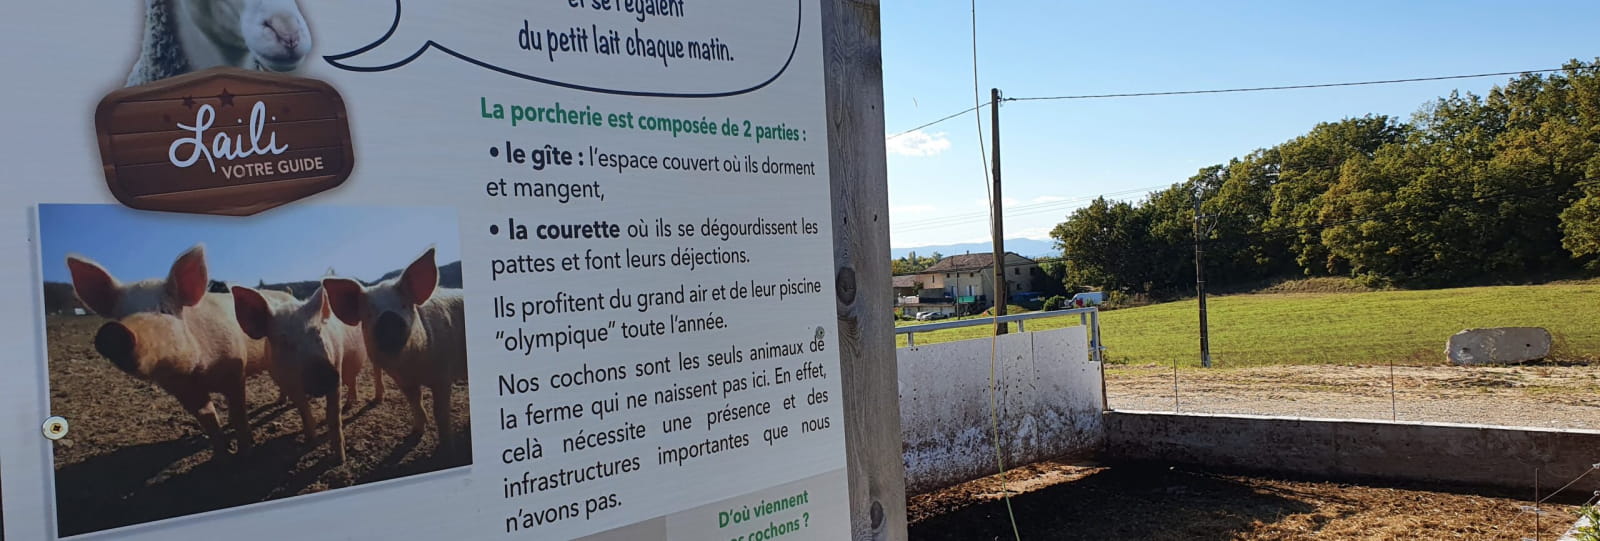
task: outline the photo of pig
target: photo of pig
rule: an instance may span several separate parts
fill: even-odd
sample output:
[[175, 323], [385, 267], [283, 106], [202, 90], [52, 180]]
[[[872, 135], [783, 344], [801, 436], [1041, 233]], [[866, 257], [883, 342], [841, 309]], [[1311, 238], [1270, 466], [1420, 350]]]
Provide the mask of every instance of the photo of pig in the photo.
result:
[[472, 461], [459, 232], [453, 209], [296, 205], [245, 218], [143, 212], [116, 205], [39, 205], [38, 220], [51, 414], [65, 417], [73, 427], [68, 437], [53, 443], [56, 523], [63, 538], [323, 492], [338, 498], [339, 489], [421, 474], [460, 475]]
[[[261, 371], [265, 364], [263, 343], [249, 339], [226, 317], [231, 310], [226, 295], [210, 293], [204, 247], [197, 245], [178, 255], [166, 277], [123, 284], [97, 263], [79, 255], [68, 255], [65, 262], [78, 298], [89, 310], [107, 320], [92, 337], [95, 350], [126, 374], [153, 384], [172, 395], [186, 412], [194, 416], [211, 441], [214, 459], [229, 454], [228, 439], [237, 440], [239, 453], [248, 453], [254, 442], [243, 412], [246, 402], [245, 378]], [[215, 393], [227, 398], [233, 435], [225, 439], [212, 398]]]
[[453, 449], [450, 401], [453, 386], [466, 380], [466, 352], [463, 303], [460, 291], [439, 289], [434, 247], [429, 248], [397, 277], [369, 287], [346, 278], [327, 278], [322, 281], [334, 314], [351, 327], [359, 326], [367, 353], [375, 364], [396, 381], [411, 407], [414, 435], [421, 436], [425, 429], [426, 417], [421, 402], [421, 388], [426, 387], [431, 393], [441, 449]]
[[[358, 379], [363, 367], [369, 363], [366, 347], [362, 342], [360, 329], [332, 318], [325, 291], [319, 288], [308, 300], [301, 301], [286, 293], [232, 286], [235, 313], [240, 327], [251, 339], [264, 341], [268, 359], [268, 372], [286, 398], [295, 405], [300, 414], [304, 443], [315, 442], [316, 423], [313, 419], [310, 397], [326, 398], [325, 422], [336, 464], [344, 464], [347, 454], [341, 415], [359, 402]], [[384, 394], [383, 377], [373, 374], [374, 401], [382, 403]], [[339, 391], [341, 381], [346, 392], [342, 407]]]

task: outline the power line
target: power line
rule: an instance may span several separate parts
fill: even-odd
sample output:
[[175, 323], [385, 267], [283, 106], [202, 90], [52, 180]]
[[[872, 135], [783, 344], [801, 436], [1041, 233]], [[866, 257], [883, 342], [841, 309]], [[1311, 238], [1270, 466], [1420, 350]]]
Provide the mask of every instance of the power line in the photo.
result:
[[[1007, 211], [1023, 211], [1055, 207], [1067, 206], [1100, 198], [1144, 192], [1152, 192], [1170, 187], [1170, 184], [1162, 184], [1094, 195], [1077, 196], [1008, 207]], [[948, 221], [954, 219], [964, 219], [974, 217], [987, 218], [989, 213], [985, 210], [972, 212], [948, 215], [917, 220], [910, 220], [894, 224], [898, 226], [914, 226], [928, 223]], [[1008, 212], [1008, 216], [1017, 215]]]
[[[1542, 69], [1425, 77], [1349, 82], [1307, 84], [1194, 90], [1125, 92], [1118, 93], [1006, 98], [1002, 101], [1035, 101], [1101, 99], [1214, 94], [1328, 88], [1407, 83], [1546, 73], [1566, 71], [1570, 68], [1548, 68]], [[885, 139], [894, 139], [933, 126], [987, 105], [981, 104], [946, 116], [905, 131], [899, 132]], [[1600, 66], [1584, 66], [1571, 69], [1596, 69]]]
[[[1005, 327], [996, 320], [995, 335], [991, 335], [991, 352], [989, 382], [989, 405], [996, 462], [1001, 479], [1002, 489], [1008, 483], [1007, 467], [1001, 445], [998, 408], [996, 403], [997, 387], [996, 368], [998, 356], [997, 347], [997, 334]], [[975, 119], [977, 124], [980, 154], [983, 163], [986, 181], [990, 179], [999, 180], [999, 149], [998, 130], [995, 135], [996, 170], [993, 177], [989, 177], [988, 164], [988, 157], [984, 154], [982, 133], [983, 129], [981, 112], [976, 112], [982, 107], [979, 83], [979, 63], [977, 41], [977, 17], [976, 0], [971, 0], [972, 65]], [[1021, 537], [1009, 492], [1002, 493], [1007, 514], [1015, 540], [1021, 541]], [[997, 317], [1004, 305], [1004, 299], [996, 299], [998, 308], [993, 312]], [[994, 208], [996, 193], [989, 191], [988, 195], [992, 208]], [[998, 239], [1000, 234], [991, 223], [991, 232]], [[1001, 98], [997, 91], [990, 103]], [[997, 273], [1003, 273], [1003, 267], [997, 267]], [[996, 265], [1005, 264], [1002, 258]], [[993, 190], [999, 190], [997, 184]], [[998, 122], [997, 115], [993, 122]], [[999, 213], [999, 208], [993, 211]]]
[[[1151, 192], [1170, 186], [1168, 185], [1158, 185], [1102, 194], [1094, 196], [1083, 196], [1065, 199], [1060, 201], [1052, 201], [1012, 207], [1004, 215], [1010, 217], [1028, 216], [1058, 212], [1065, 209], [1077, 207], [1103, 197], [1109, 200], [1120, 200], [1119, 196]], [[893, 232], [904, 233], [937, 229], [966, 224], [988, 219], [988, 213], [967, 213], [965, 214], [930, 218], [891, 225]]]
[[986, 102], [979, 105], [956, 112], [946, 116], [911, 129], [888, 136], [885, 140], [891, 140], [920, 130], [949, 120], [989, 105], [990, 104]]
[[[1251, 92], [1309, 89], [1423, 82], [1490, 77], [1566, 71], [1567, 67], [1546, 69], [1455, 75], [1352, 82], [1327, 83], [1197, 90], [1138, 92], [1103, 94], [1008, 98], [1004, 101], [1038, 101], [1167, 96]], [[1579, 69], [1593, 69], [1592, 66]]]
[[[1020, 256], [1030, 260], [1026, 262], [1004, 262], [1003, 268], [1025, 267], [1071, 261], [1076, 258], [1068, 256], [1057, 256], [1030, 258], [1026, 256]], [[993, 267], [992, 260], [990, 265], [986, 265], [982, 268], [966, 267], [948, 269], [930, 272], [927, 268], [921, 270], [890, 275], [893, 277], [898, 276], [918, 276], [928, 274], [954, 274], [971, 273], [975, 274]], [[953, 257], [957, 255], [975, 255], [973, 254], [955, 254], [944, 257]], [[1008, 251], [1007, 254], [1015, 254], [1015, 252]]]

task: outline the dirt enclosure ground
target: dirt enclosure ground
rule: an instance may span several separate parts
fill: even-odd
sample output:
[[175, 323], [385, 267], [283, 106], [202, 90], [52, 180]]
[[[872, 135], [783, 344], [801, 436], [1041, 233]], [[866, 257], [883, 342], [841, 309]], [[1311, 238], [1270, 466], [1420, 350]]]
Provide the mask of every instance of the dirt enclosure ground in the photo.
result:
[[[1091, 466], [1049, 462], [1019, 467], [1002, 480], [997, 476], [910, 498], [911, 540], [1013, 540], [1011, 525], [1002, 496], [1008, 490], [1022, 539], [1270, 540], [1557, 539], [1576, 519], [1576, 506], [1542, 505], [1537, 521], [1527, 495], [1483, 494], [1415, 484], [1363, 485], [1225, 474], [1151, 466]], [[1395, 366], [1392, 407], [1390, 367], [1309, 365], [1179, 370], [1177, 377], [1180, 412], [1249, 414], [1337, 418], [1466, 423], [1553, 428], [1600, 429], [1600, 365], [1589, 363], [1538, 363], [1509, 367]], [[1106, 382], [1109, 407], [1123, 410], [1173, 411], [1173, 373], [1170, 366], [1108, 366]]]
[[[102, 319], [91, 317], [50, 317], [47, 322], [52, 413], [70, 420], [69, 436], [54, 445], [55, 477], [60, 534], [65, 536], [329, 490], [461, 466], [470, 462], [470, 442], [456, 453], [437, 453], [437, 434], [432, 425], [422, 438], [410, 437], [411, 418], [406, 400], [389, 379], [384, 402], [373, 402], [372, 370], [363, 371], [360, 384], [361, 400], [345, 416], [348, 461], [338, 466], [331, 461], [324, 429], [310, 446], [300, 441], [301, 418], [289, 402], [276, 402], [280, 392], [264, 373], [248, 381], [249, 420], [256, 444], [251, 454], [214, 460], [209, 442], [194, 419], [167, 392], [123, 374], [93, 349], [92, 338]], [[460, 442], [470, 438], [466, 384], [458, 384], [452, 398], [453, 431]], [[216, 399], [220, 417], [227, 420], [226, 400]], [[314, 399], [315, 418], [322, 421], [321, 399]]]
[[910, 539], [924, 541], [985, 541], [1014, 539], [1002, 494], [1009, 489], [1017, 527], [1023, 539], [1056, 540], [1080, 539], [1219, 540], [1388, 540], [1437, 539], [1508, 540], [1533, 539], [1536, 523], [1542, 539], [1556, 539], [1577, 519], [1575, 506], [1543, 505], [1537, 521], [1529, 503], [1515, 499], [1432, 491], [1416, 486], [1365, 486], [1206, 473], [1193, 470], [1126, 466], [1103, 467], [1046, 462], [1015, 469], [1004, 484], [997, 475], [909, 499]]
[[[1537, 363], [1528, 365], [1499, 367], [1399, 366], [1394, 368], [1394, 409], [1399, 421], [1464, 423], [1551, 428], [1600, 429], [1600, 364], [1574, 363]], [[1241, 368], [1187, 369], [1178, 371], [1178, 409], [1182, 412], [1267, 415], [1387, 420], [1392, 417], [1389, 366], [1294, 365]], [[1173, 376], [1171, 366], [1108, 366], [1106, 380], [1109, 407], [1121, 410], [1174, 411]]]

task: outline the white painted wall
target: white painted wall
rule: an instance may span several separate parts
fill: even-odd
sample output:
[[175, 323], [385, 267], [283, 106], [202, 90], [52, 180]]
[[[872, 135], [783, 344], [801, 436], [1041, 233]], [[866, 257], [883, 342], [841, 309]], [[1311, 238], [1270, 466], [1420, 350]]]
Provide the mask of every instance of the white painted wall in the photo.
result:
[[1084, 327], [1069, 327], [1055, 330], [1002, 335], [996, 342], [980, 339], [897, 349], [901, 416], [908, 493], [921, 493], [998, 473], [990, 393], [991, 347], [994, 343], [995, 409], [1007, 468], [1055, 457], [1093, 454], [1104, 440], [1102, 371], [1098, 363], [1090, 362]]

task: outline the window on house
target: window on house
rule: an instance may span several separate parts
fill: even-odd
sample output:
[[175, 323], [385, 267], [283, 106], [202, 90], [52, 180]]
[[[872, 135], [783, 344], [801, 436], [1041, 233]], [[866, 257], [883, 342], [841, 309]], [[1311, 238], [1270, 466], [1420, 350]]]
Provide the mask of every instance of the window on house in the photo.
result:
[[1015, 268], [1013, 269], [1014, 273], [1012, 274], [1016, 275], [1020, 275], [1020, 268]]

